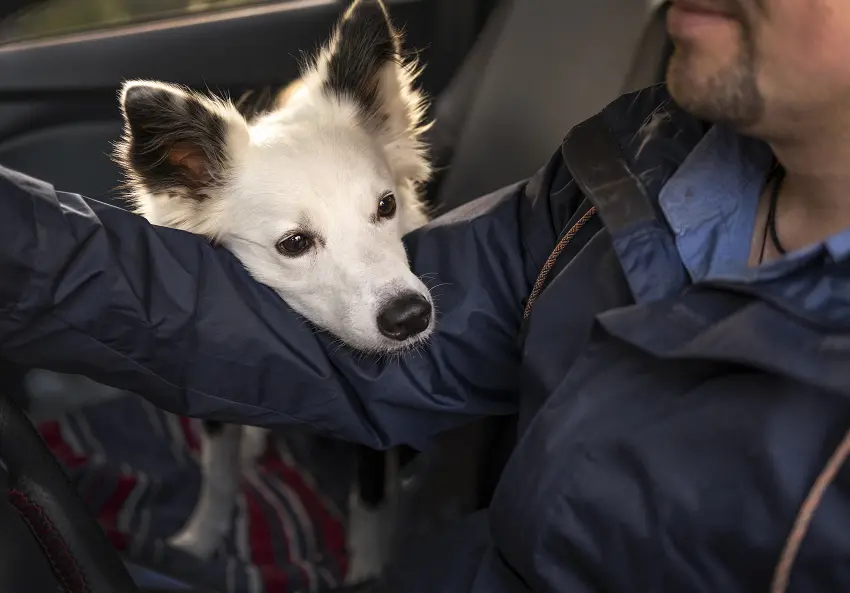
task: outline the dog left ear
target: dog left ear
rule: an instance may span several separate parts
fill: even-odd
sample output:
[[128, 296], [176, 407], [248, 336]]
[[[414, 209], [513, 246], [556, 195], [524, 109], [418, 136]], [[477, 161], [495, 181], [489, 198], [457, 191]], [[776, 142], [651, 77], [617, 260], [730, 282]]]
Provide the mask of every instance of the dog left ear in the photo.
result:
[[415, 81], [419, 73], [415, 61], [405, 61], [402, 55], [402, 37], [391, 23], [385, 4], [380, 0], [355, 0], [341, 19], [329, 43], [319, 55], [316, 65], [316, 72], [320, 78], [322, 92], [329, 97], [347, 99], [355, 103], [366, 126], [392, 143], [407, 138], [414, 141], [423, 130], [423, 124], [426, 108], [424, 98], [415, 87]]

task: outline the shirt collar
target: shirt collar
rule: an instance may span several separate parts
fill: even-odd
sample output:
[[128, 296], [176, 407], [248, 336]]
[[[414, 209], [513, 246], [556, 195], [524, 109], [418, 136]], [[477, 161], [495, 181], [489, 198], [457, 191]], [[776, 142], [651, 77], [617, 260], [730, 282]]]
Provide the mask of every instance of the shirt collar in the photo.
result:
[[[731, 274], [754, 279], [762, 274], [746, 269], [758, 201], [764, 186], [767, 172], [773, 161], [772, 151], [764, 142], [740, 135], [725, 126], [714, 125], [705, 135], [661, 190], [658, 204], [676, 236], [683, 262], [695, 280], [703, 279], [716, 275], [727, 276]], [[825, 251], [833, 260], [840, 261], [850, 258], [850, 228], [824, 239], [823, 243], [790, 254], [762, 270], [770, 275], [781, 273], [782, 266], [808, 259]]]

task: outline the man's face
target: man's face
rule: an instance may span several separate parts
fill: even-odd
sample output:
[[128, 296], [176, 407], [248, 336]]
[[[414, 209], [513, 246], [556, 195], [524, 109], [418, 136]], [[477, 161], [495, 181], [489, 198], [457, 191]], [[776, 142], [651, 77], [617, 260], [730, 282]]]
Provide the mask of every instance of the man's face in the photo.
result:
[[842, 110], [845, 118], [850, 114], [850, 0], [674, 0], [668, 16], [668, 30], [675, 44], [675, 51], [668, 69], [668, 86], [673, 97], [684, 108], [696, 116], [710, 121], [729, 124], [742, 131], [766, 137], [794, 135], [801, 126], [828, 125], [838, 110]]

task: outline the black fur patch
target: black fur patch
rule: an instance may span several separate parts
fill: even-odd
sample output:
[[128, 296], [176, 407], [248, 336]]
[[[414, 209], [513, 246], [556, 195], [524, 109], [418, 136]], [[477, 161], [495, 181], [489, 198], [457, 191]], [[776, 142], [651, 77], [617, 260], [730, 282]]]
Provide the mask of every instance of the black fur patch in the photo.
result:
[[[214, 183], [226, 163], [226, 124], [222, 117], [193, 95], [185, 95], [160, 86], [134, 85], [127, 90], [124, 100], [124, 108], [126, 116], [124, 146], [119, 157], [138, 183], [154, 194], [178, 189], [185, 190], [188, 196], [201, 200], [205, 197], [201, 190]], [[200, 157], [203, 163], [200, 172], [170, 160], [171, 151], [178, 146], [188, 147]]]
[[286, 87], [273, 87], [267, 86], [255, 91], [249, 91], [242, 95], [235, 105], [240, 114], [250, 123], [264, 115], [275, 109], [277, 96]]
[[216, 421], [203, 421], [202, 426], [203, 432], [208, 436], [216, 436], [221, 434], [224, 428], [224, 423]]
[[357, 103], [366, 115], [370, 117], [379, 113], [381, 107], [379, 92], [380, 75], [383, 67], [392, 62], [400, 60], [400, 38], [390, 22], [386, 8], [381, 0], [358, 0], [352, 6], [340, 22], [338, 44], [328, 62], [327, 78], [324, 84], [325, 93], [349, 97]]

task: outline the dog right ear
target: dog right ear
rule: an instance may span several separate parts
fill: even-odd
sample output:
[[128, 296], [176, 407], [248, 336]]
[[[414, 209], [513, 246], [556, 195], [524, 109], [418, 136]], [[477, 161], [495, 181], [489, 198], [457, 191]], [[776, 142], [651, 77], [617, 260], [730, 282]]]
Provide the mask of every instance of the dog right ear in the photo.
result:
[[416, 80], [420, 71], [416, 59], [406, 60], [402, 47], [402, 35], [392, 24], [387, 8], [383, 0], [353, 0], [337, 25], [330, 39], [318, 53], [312, 66], [305, 74], [308, 89], [336, 102], [345, 102], [357, 108], [359, 121], [384, 148], [391, 168], [399, 178], [411, 182], [424, 182], [430, 175], [430, 166], [422, 136], [430, 124], [426, 123], [426, 99], [417, 87]]
[[158, 82], [131, 81], [124, 84], [121, 90], [120, 101], [124, 119], [124, 137], [117, 147], [116, 158], [122, 168], [135, 195], [165, 196], [202, 202], [211, 197], [227, 178], [233, 159], [248, 141], [248, 130], [246, 121], [231, 104], [197, 94], [182, 87]]

